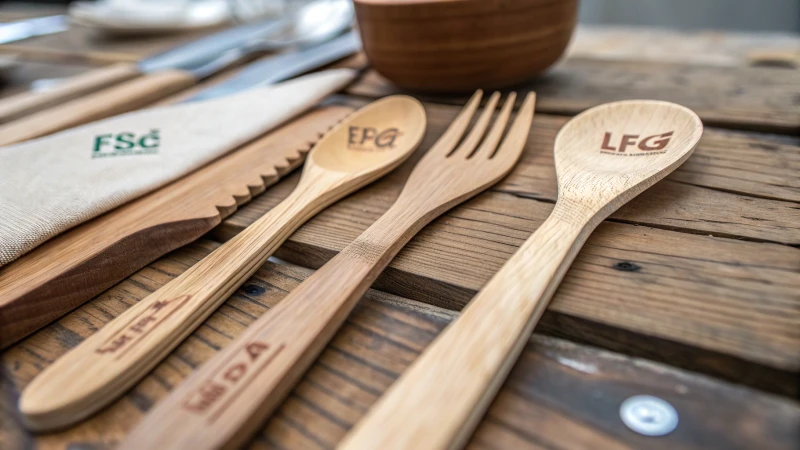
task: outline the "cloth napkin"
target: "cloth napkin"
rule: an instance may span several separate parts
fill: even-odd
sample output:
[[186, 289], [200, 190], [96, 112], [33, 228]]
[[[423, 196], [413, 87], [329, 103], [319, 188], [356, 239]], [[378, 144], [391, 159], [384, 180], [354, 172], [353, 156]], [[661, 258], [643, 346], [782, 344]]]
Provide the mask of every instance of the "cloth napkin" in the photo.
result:
[[171, 105], [124, 114], [38, 139], [0, 148], [0, 267], [14, 260], [57, 234], [132, 200], [179, 178], [272, 129], [313, 106], [330, 94], [341, 89], [355, 77], [355, 72], [348, 69], [336, 69], [309, 75], [269, 87], [253, 89], [234, 95], [202, 102]]

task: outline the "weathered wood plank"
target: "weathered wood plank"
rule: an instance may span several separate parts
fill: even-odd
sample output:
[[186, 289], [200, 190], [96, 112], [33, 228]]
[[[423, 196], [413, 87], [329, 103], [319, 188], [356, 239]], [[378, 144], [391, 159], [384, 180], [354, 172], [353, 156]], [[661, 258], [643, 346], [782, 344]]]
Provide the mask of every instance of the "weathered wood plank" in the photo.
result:
[[[800, 294], [800, 250], [784, 246], [693, 235], [607, 221], [597, 229], [566, 276], [541, 324], [547, 332], [662, 361], [673, 357], [662, 350], [668, 347], [680, 353], [680, 360], [671, 363], [780, 392], [797, 394], [794, 372], [800, 371]], [[375, 283], [379, 289], [446, 308], [460, 309], [491, 277], [548, 215], [553, 205], [500, 193], [487, 193], [447, 213], [414, 238]], [[309, 267], [320, 267], [378, 218], [393, 200], [392, 186], [383, 185], [357, 194], [322, 212], [293, 235], [276, 256]], [[224, 239], [270, 206], [262, 200], [256, 208], [246, 207], [218, 230]], [[272, 200], [290, 189], [291, 178], [266, 194]]]
[[[699, 30], [672, 29], [629, 26], [579, 24], [567, 53], [568, 57], [588, 58], [606, 60], [620, 60], [637, 61], [641, 63], [656, 62], [671, 62], [683, 64], [725, 66], [729, 67], [763, 65], [767, 62], [783, 67], [792, 67], [792, 63], [800, 54], [800, 38], [796, 33], [784, 32], [771, 32]], [[780, 60], [775, 57], [784, 56]]]
[[[571, 58], [558, 65], [546, 74], [521, 88], [537, 90], [537, 110], [544, 113], [572, 115], [593, 106], [607, 102], [628, 99], [655, 99], [675, 102], [695, 110], [707, 126], [775, 132], [800, 135], [800, 79], [795, 71], [775, 68], [717, 67], [688, 64], [630, 61], [607, 61]], [[397, 88], [374, 71], [370, 71], [365, 77], [349, 89], [349, 93], [370, 97], [383, 96], [399, 92]], [[426, 96], [419, 96], [432, 101], [463, 103], [466, 97], [454, 96]]]
[[[543, 325], [546, 331], [654, 359], [663, 359], [665, 345], [682, 354], [681, 366], [780, 392], [798, 393], [793, 373], [800, 371], [800, 293], [800, 250], [786, 246], [708, 237], [713, 233], [728, 237], [749, 234], [754, 241], [781, 234], [791, 243], [800, 224], [796, 203], [731, 193], [670, 179], [653, 187], [649, 192], [624, 207], [592, 237], [558, 292]], [[551, 151], [553, 136], [563, 119], [539, 115], [521, 163], [507, 179], [491, 191], [444, 215], [412, 240], [380, 278], [377, 285], [382, 290], [451, 309], [459, 309], [480, 289], [550, 212], [556, 192]], [[417, 154], [412, 161], [382, 181], [324, 211], [299, 230], [277, 254], [282, 258], [309, 267], [320, 267], [379, 217], [397, 196]], [[725, 160], [728, 153], [740, 155], [742, 169], [760, 158], [773, 176], [790, 178], [784, 167], [794, 168], [796, 148], [788, 144], [774, 144], [781, 156], [772, 162], [755, 137], [711, 132], [686, 166], [690, 167], [695, 156], [707, 155], [716, 164], [739, 164], [735, 159]], [[219, 239], [228, 239], [284, 198], [296, 182], [296, 175], [274, 188], [227, 220], [215, 233]], [[428, 104], [429, 135], [422, 147], [423, 152], [448, 122], [452, 107]], [[642, 224], [691, 232], [697, 235], [634, 225]], [[706, 178], [701, 169], [694, 183], [702, 184]], [[741, 376], [744, 372], [756, 374], [745, 381]], [[766, 182], [758, 188], [764, 193], [770, 188]], [[736, 183], [722, 179], [728, 188]]]
[[[706, 128], [697, 148], [689, 160], [669, 176], [669, 180], [719, 191], [724, 194], [731, 193], [767, 199], [800, 202], [800, 177], [796, 176], [800, 169], [800, 138]], [[539, 111], [536, 116], [523, 156], [514, 171], [494, 189], [549, 201], [555, 201], [557, 191], [552, 150], [556, 135], [569, 118], [543, 114]], [[457, 114], [459, 107], [433, 103], [425, 103], [429, 125], [428, 133], [420, 151], [431, 146]], [[336, 101], [354, 107], [361, 107], [367, 101], [339, 96]], [[728, 203], [738, 198], [730, 196], [705, 193], [701, 198], [711, 195], [714, 201]], [[777, 204], [757, 202], [767, 212], [768, 206]], [[783, 205], [790, 214], [794, 205]], [[783, 238], [799, 239], [793, 233]], [[694, 210], [693, 214], [700, 214], [704, 211]], [[753, 235], [757, 240], [765, 237]]]
[[[700, 143], [688, 161], [667, 178], [672, 181], [706, 188], [721, 192], [696, 191], [696, 197], [711, 199], [715, 202], [736, 202], [739, 197], [724, 194], [730, 193], [762, 198], [795, 202], [800, 202], [800, 138], [788, 137], [782, 138], [756, 133], [733, 132], [706, 128]], [[540, 114], [536, 119], [524, 155], [517, 168], [497, 189], [521, 194], [554, 202], [557, 192], [552, 148], [556, 135], [568, 118]], [[438, 105], [428, 105], [431, 127], [444, 127], [454, 116], [453, 111], [457, 108]], [[768, 202], [757, 202], [757, 206], [776, 205]], [[692, 214], [696, 217], [706, 211], [693, 210]], [[751, 233], [744, 236], [757, 237]]]
[[[799, 436], [800, 404], [674, 368], [537, 335], [532, 338], [472, 440], [469, 448], [574, 448], [585, 447], [622, 448], [792, 448]], [[32, 436], [18, 426], [13, 403], [20, 390], [45, 366], [133, 304], [174, 277], [217, 246], [213, 242], [202, 241], [169, 255], [3, 354], [3, 396], [0, 400], [0, 447], [5, 448], [107, 448], [120, 441], [144, 414], [197, 366], [210, 357], [311, 273], [306, 269], [267, 264], [148, 377], [115, 404], [80, 425], [58, 433]], [[455, 313], [371, 290], [332, 342], [252, 443], [251, 448], [332, 448], [452, 318]], [[639, 394], [657, 395], [673, 404], [680, 414], [680, 424], [674, 433], [662, 438], [648, 438], [629, 431], [618, 418], [618, 407], [625, 398]]]

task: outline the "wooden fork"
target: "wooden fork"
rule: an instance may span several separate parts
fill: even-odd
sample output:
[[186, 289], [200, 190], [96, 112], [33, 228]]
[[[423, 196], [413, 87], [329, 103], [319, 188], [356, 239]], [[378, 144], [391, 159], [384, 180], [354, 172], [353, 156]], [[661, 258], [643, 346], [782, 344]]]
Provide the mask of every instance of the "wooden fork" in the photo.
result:
[[493, 94], [468, 136], [456, 147], [478, 106], [481, 96], [480, 90], [472, 98], [446, 132], [416, 166], [399, 198], [389, 210], [351, 244], [294, 290], [290, 295], [254, 323], [235, 341], [222, 350], [167, 398], [153, 409], [122, 445], [123, 449], [154, 448], [190, 448], [195, 449], [234, 448], [249, 439], [295, 384], [325, 346], [367, 289], [403, 246], [423, 227], [444, 212], [489, 187], [509, 172], [518, 160], [527, 138], [533, 116], [535, 95], [529, 93], [501, 146], [497, 148], [507, 124], [515, 99], [515, 94], [510, 94], [490, 131], [486, 133], [500, 95]]

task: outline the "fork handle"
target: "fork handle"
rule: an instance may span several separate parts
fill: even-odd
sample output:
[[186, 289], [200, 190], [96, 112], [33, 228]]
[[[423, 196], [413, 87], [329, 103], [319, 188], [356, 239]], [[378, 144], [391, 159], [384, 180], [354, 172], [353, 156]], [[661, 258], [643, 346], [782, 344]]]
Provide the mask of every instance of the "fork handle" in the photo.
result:
[[257, 432], [263, 422], [280, 403], [326, 345], [368, 288], [405, 243], [430, 221], [430, 217], [412, 217], [404, 207], [393, 207], [357, 239], [297, 287], [277, 305], [253, 323], [236, 339], [195, 372], [168, 397], [158, 404], [127, 437], [119, 450], [145, 448], [191, 448], [195, 450], [239, 447]]
[[24, 92], [7, 98], [0, 101], [0, 124], [18, 119], [24, 116], [78, 97], [139, 76], [141, 73], [134, 63], [119, 63], [95, 69], [69, 78], [59, 83], [51, 89], [43, 92], [31, 91]]
[[575, 221], [577, 215], [556, 204], [554, 212], [524, 244], [468, 305], [457, 319], [448, 326], [350, 432], [337, 448], [349, 450], [396, 449], [459, 449], [465, 444], [513, 365], [564, 274], [593, 228], [587, 221]]
[[[315, 213], [336, 200], [337, 196], [303, 195], [302, 182], [290, 196], [257, 221], [176, 278], [127, 310], [46, 369], [23, 391], [20, 408], [27, 426], [35, 430], [47, 430], [71, 424], [98, 410], [126, 391], [151, 370], [179, 344], [265, 262], [290, 234]], [[314, 188], [324, 193], [325, 189], [315, 184]], [[323, 185], [325, 180], [316, 180]]]

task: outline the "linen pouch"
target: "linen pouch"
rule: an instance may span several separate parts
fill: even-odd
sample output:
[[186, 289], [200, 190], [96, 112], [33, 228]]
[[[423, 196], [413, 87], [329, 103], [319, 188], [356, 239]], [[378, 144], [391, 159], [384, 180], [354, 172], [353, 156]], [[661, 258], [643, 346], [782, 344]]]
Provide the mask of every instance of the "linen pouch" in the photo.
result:
[[252, 89], [238, 94], [202, 102], [171, 105], [132, 112], [71, 129], [38, 139], [0, 148], [0, 268], [54, 236], [179, 178], [272, 129], [313, 106], [330, 94], [339, 90], [356, 76], [351, 69], [336, 69], [308, 75], [273, 86]]

